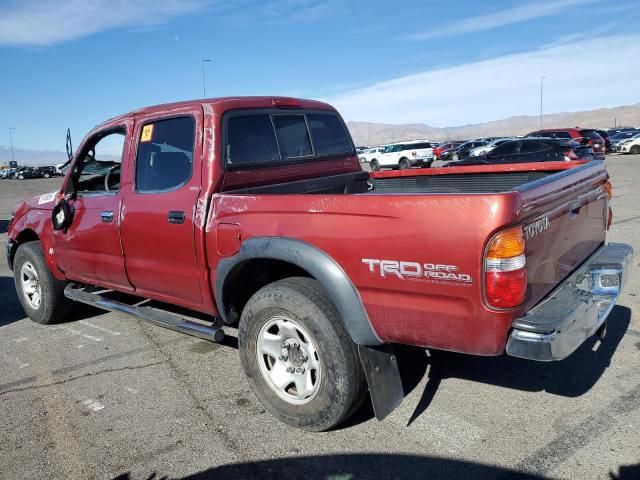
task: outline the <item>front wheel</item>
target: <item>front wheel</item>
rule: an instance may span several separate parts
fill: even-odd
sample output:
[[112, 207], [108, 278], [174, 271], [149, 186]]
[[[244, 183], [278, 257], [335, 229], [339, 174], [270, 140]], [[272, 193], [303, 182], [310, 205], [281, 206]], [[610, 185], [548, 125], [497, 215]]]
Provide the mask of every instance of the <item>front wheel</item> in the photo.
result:
[[267, 410], [284, 423], [310, 431], [321, 431], [329, 429], [344, 421], [360, 404], [366, 393], [364, 374], [358, 358], [356, 347], [342, 323], [337, 310], [320, 284], [312, 278], [296, 277], [278, 281], [264, 287], [253, 295], [243, 310], [239, 325], [238, 337], [241, 362], [248, 381], [253, 391]]
[[633, 154], [640, 154], [640, 147], [639, 145], [635, 145], [630, 148], [630, 153]]
[[32, 241], [20, 245], [15, 255], [14, 264], [14, 277], [16, 289], [20, 302], [27, 316], [35, 322], [42, 324], [51, 324], [62, 320], [69, 313], [72, 302], [64, 296], [65, 282], [55, 279], [45, 262], [44, 256], [39, 241]]
[[379, 162], [375, 159], [372, 159], [370, 163], [370, 167], [372, 171], [376, 172], [380, 170], [380, 166]]

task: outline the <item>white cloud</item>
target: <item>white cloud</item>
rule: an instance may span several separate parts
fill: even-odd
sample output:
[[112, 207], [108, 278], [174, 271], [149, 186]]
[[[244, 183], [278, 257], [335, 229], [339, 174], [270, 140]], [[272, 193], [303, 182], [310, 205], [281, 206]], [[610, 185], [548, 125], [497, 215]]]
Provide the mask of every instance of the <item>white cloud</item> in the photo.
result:
[[546, 76], [544, 87], [544, 112], [576, 111], [635, 103], [640, 101], [640, 62], [640, 34], [605, 37], [450, 67], [428, 71], [380, 82], [364, 88], [353, 89], [328, 99], [347, 119], [393, 123], [409, 123], [422, 122], [435, 126], [446, 126], [476, 123], [517, 115], [538, 114], [540, 76]]
[[58, 1], [42, 0], [21, 0], [9, 5], [4, 5], [0, 14], [0, 45], [50, 45], [120, 27], [140, 27], [160, 24], [175, 16], [192, 12], [202, 8], [207, 2], [203, 0], [62, 0]]
[[554, 15], [568, 9], [587, 3], [591, 3], [596, 0], [556, 0], [544, 2], [533, 2], [513, 8], [503, 10], [493, 13], [474, 17], [466, 18], [446, 24], [440, 24], [433, 27], [434, 29], [409, 35], [409, 38], [416, 40], [423, 40], [435, 38], [489, 30], [500, 27], [538, 18]]

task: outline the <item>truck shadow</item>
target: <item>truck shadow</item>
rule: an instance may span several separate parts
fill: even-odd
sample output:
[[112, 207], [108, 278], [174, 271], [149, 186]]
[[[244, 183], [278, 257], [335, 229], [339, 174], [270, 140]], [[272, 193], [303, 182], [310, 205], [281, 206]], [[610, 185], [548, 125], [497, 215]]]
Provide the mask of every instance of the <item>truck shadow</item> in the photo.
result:
[[[503, 479], [528, 480], [550, 478], [545, 476], [470, 461], [419, 455], [365, 453], [361, 454], [340, 454], [305, 456], [243, 462], [215, 467], [180, 478], [184, 480], [199, 480], [212, 479], [221, 480], [302, 478], [306, 480], [346, 479], [423, 479], [427, 478], [440, 479], [452, 479], [461, 478], [473, 480], [486, 479]], [[145, 478], [158, 480], [170, 478], [156, 472]], [[130, 473], [125, 473], [114, 478], [114, 480], [131, 480]]]
[[481, 357], [434, 350], [424, 356], [424, 362], [429, 365], [428, 380], [421, 398], [414, 412], [408, 422], [409, 425], [428, 408], [442, 381], [448, 378], [464, 379], [512, 389], [535, 392], [544, 391], [557, 395], [568, 397], [577, 397], [589, 391], [597, 382], [609, 366], [611, 359], [630, 324], [631, 309], [621, 306], [615, 306], [608, 318], [607, 335], [602, 339], [593, 337], [584, 342], [582, 346], [566, 359], [555, 362], [536, 362], [506, 356], [494, 357]]
[[[25, 313], [18, 299], [13, 277], [0, 276], [0, 328], [23, 319], [27, 318]], [[106, 313], [104, 311], [85, 305], [79, 304], [74, 306], [73, 310], [69, 317], [65, 320], [65, 323], [89, 318]]]

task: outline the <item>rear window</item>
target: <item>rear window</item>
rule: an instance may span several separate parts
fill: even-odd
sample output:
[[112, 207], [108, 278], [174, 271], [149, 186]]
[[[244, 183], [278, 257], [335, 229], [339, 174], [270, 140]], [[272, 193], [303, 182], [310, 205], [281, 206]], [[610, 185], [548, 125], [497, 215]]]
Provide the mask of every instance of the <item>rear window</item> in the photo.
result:
[[569, 132], [560, 131], [558, 132], [552, 132], [552, 135], [549, 136], [552, 136], [554, 138], [569, 139], [573, 138]]
[[351, 154], [355, 152], [351, 139], [339, 117], [333, 113], [299, 112], [283, 113], [279, 111], [265, 111], [258, 113], [231, 113], [226, 122], [225, 162], [227, 166], [242, 166], [295, 161], [295, 159], [309, 159], [341, 154]]
[[432, 148], [432, 145], [428, 142], [420, 142], [422, 143], [418, 143], [407, 145], [408, 149], [425, 149]]
[[585, 130], [580, 130], [580, 135], [591, 139], [594, 140], [602, 141], [602, 137], [594, 130], [583, 129]]
[[[352, 150], [351, 140], [342, 123], [337, 116], [329, 114], [310, 114], [307, 115], [307, 120], [317, 155], [329, 155], [346, 153], [350, 153]], [[380, 149], [376, 149], [373, 151], [380, 151]]]

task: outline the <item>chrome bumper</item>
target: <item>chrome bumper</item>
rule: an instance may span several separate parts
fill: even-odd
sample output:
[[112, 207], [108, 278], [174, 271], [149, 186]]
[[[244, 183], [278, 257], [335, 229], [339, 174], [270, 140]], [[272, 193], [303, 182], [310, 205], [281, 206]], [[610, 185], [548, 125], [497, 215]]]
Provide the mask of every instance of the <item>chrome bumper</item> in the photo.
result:
[[600, 248], [544, 300], [533, 308], [523, 317], [516, 319], [513, 323], [513, 329], [507, 342], [506, 353], [511, 356], [540, 361], [551, 361], [565, 358], [575, 351], [586, 339], [595, 334], [602, 325], [613, 308], [626, 282], [633, 251], [630, 245], [613, 243]]

